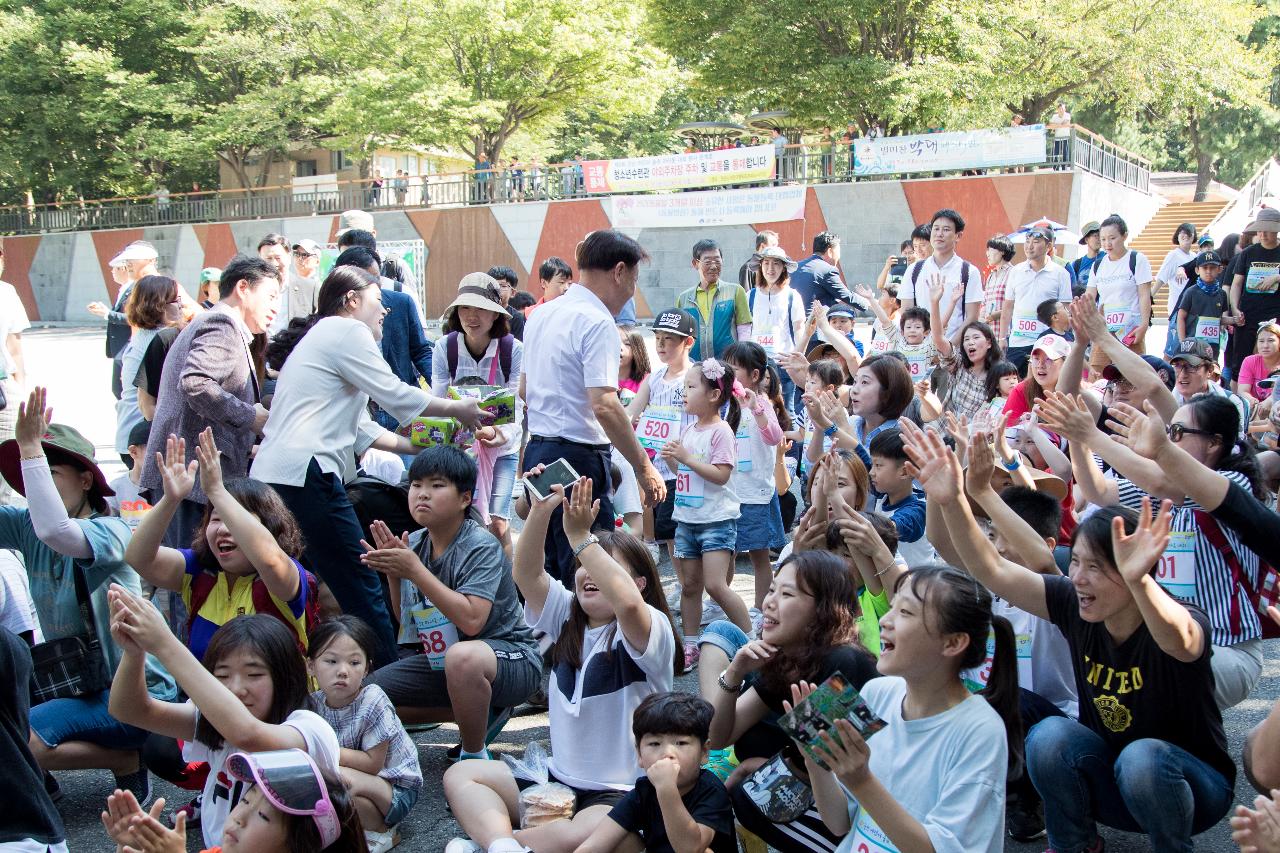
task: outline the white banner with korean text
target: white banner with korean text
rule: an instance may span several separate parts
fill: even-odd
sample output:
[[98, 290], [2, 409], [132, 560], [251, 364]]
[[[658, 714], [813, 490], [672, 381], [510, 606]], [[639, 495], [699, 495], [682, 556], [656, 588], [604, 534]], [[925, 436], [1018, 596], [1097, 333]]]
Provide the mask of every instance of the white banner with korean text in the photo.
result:
[[1044, 124], [955, 132], [946, 132], [856, 140], [854, 144], [854, 172], [859, 175], [894, 174], [975, 169], [1041, 163], [1046, 161], [1046, 132]]
[[601, 200], [615, 228], [627, 229], [714, 226], [767, 223], [804, 219], [806, 187], [802, 186], [783, 186], [654, 195], [616, 196]]

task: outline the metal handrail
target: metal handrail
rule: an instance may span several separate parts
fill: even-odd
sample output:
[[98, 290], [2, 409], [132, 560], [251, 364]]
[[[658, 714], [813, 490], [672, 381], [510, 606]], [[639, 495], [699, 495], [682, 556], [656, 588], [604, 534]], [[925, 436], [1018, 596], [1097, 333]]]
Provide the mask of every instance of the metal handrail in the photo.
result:
[[1263, 198], [1267, 196], [1280, 194], [1280, 163], [1274, 157], [1262, 164], [1250, 179], [1239, 190], [1235, 198], [1222, 208], [1206, 227], [1203, 232], [1218, 236], [1218, 231], [1225, 227], [1224, 234], [1241, 230], [1256, 210]]
[[[281, 186], [124, 198], [101, 199], [36, 205], [0, 207], [0, 233], [21, 234], [142, 227], [173, 224], [330, 215], [354, 208], [369, 210], [443, 208], [476, 205], [600, 197], [586, 191], [580, 164], [562, 163], [545, 166], [478, 170], [406, 178], [404, 186], [397, 186], [395, 177], [384, 178], [382, 187], [373, 187], [373, 179], [336, 181], [327, 189], [312, 189]], [[1149, 191], [1150, 162], [1075, 124], [1068, 137], [1056, 140], [1052, 127], [1047, 131], [1045, 163], [997, 170], [971, 169], [867, 176], [854, 174], [851, 145], [837, 140], [787, 145], [779, 159], [775, 177], [753, 183], [812, 184], [901, 179], [913, 175], [966, 175], [1039, 169], [1065, 170], [1075, 167], [1144, 192]]]

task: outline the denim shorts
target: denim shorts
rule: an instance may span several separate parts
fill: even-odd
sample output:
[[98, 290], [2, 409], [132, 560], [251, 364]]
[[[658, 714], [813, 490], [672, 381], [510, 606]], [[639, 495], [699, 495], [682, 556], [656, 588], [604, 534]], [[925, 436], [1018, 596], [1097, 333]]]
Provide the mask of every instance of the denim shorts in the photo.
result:
[[727, 620], [715, 620], [704, 627], [698, 639], [698, 645], [711, 644], [722, 650], [732, 660], [738, 651], [749, 643], [750, 639], [744, 631], [732, 622]]
[[677, 522], [675, 536], [675, 553], [678, 558], [696, 558], [708, 552], [724, 550], [732, 552], [736, 548], [738, 519], [729, 519], [723, 521], [704, 523]]
[[416, 803], [420, 793], [420, 787], [407, 787], [394, 785], [392, 797], [390, 806], [384, 818], [384, 822], [389, 828], [397, 825], [401, 822]]
[[772, 548], [782, 548], [786, 541], [783, 527], [779, 497], [775, 494], [767, 504], [741, 504], [741, 513], [737, 527], [736, 552], [741, 553]]
[[513, 492], [519, 454], [509, 454], [498, 457], [494, 460], [492, 481], [489, 494], [489, 515], [506, 520], [511, 519], [513, 504]]
[[54, 748], [66, 742], [83, 741], [107, 748], [128, 750], [141, 748], [149, 733], [142, 729], [120, 722], [108, 713], [109, 689], [91, 697], [55, 699], [31, 707], [29, 726], [49, 748]]

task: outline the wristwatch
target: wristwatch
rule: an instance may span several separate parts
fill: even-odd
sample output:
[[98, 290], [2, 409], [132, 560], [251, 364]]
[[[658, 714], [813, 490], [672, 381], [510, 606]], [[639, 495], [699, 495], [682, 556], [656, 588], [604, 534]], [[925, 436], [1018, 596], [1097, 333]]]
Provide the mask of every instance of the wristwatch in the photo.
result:
[[825, 429], [823, 435], [828, 438], [833, 437], [837, 433], [838, 429], [836, 425], [832, 424], [832, 425]]
[[572, 554], [575, 559], [587, 548], [594, 544], [599, 543], [599, 538], [594, 534], [590, 534], [581, 544], [574, 548]]
[[727, 669], [722, 670], [718, 676], [717, 681], [718, 687], [728, 693], [736, 695], [740, 692], [741, 684], [737, 686], [730, 686], [726, 680]]
[[1016, 455], [1011, 461], [1003, 462], [1002, 464], [1006, 471], [1011, 472], [1018, 470], [1021, 464], [1020, 460]]

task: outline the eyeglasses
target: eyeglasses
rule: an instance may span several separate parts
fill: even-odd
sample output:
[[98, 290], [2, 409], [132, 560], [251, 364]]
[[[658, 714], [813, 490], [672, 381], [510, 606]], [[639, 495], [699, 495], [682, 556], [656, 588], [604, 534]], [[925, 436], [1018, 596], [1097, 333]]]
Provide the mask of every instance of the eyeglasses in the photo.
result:
[[1216, 434], [1210, 431], [1185, 426], [1182, 424], [1174, 423], [1166, 427], [1166, 432], [1172, 442], [1179, 443], [1185, 435], [1189, 434], [1215, 438]]
[[294, 257], [301, 258], [307, 258], [315, 256], [303, 250], [294, 250], [292, 253]]
[[1175, 373], [1181, 373], [1186, 372], [1197, 371], [1206, 366], [1206, 361], [1196, 365], [1193, 365], [1184, 360], [1179, 360], [1174, 362], [1173, 366]]
[[1110, 392], [1121, 391], [1131, 391], [1135, 387], [1129, 380], [1121, 379], [1107, 383], [1103, 390]]

